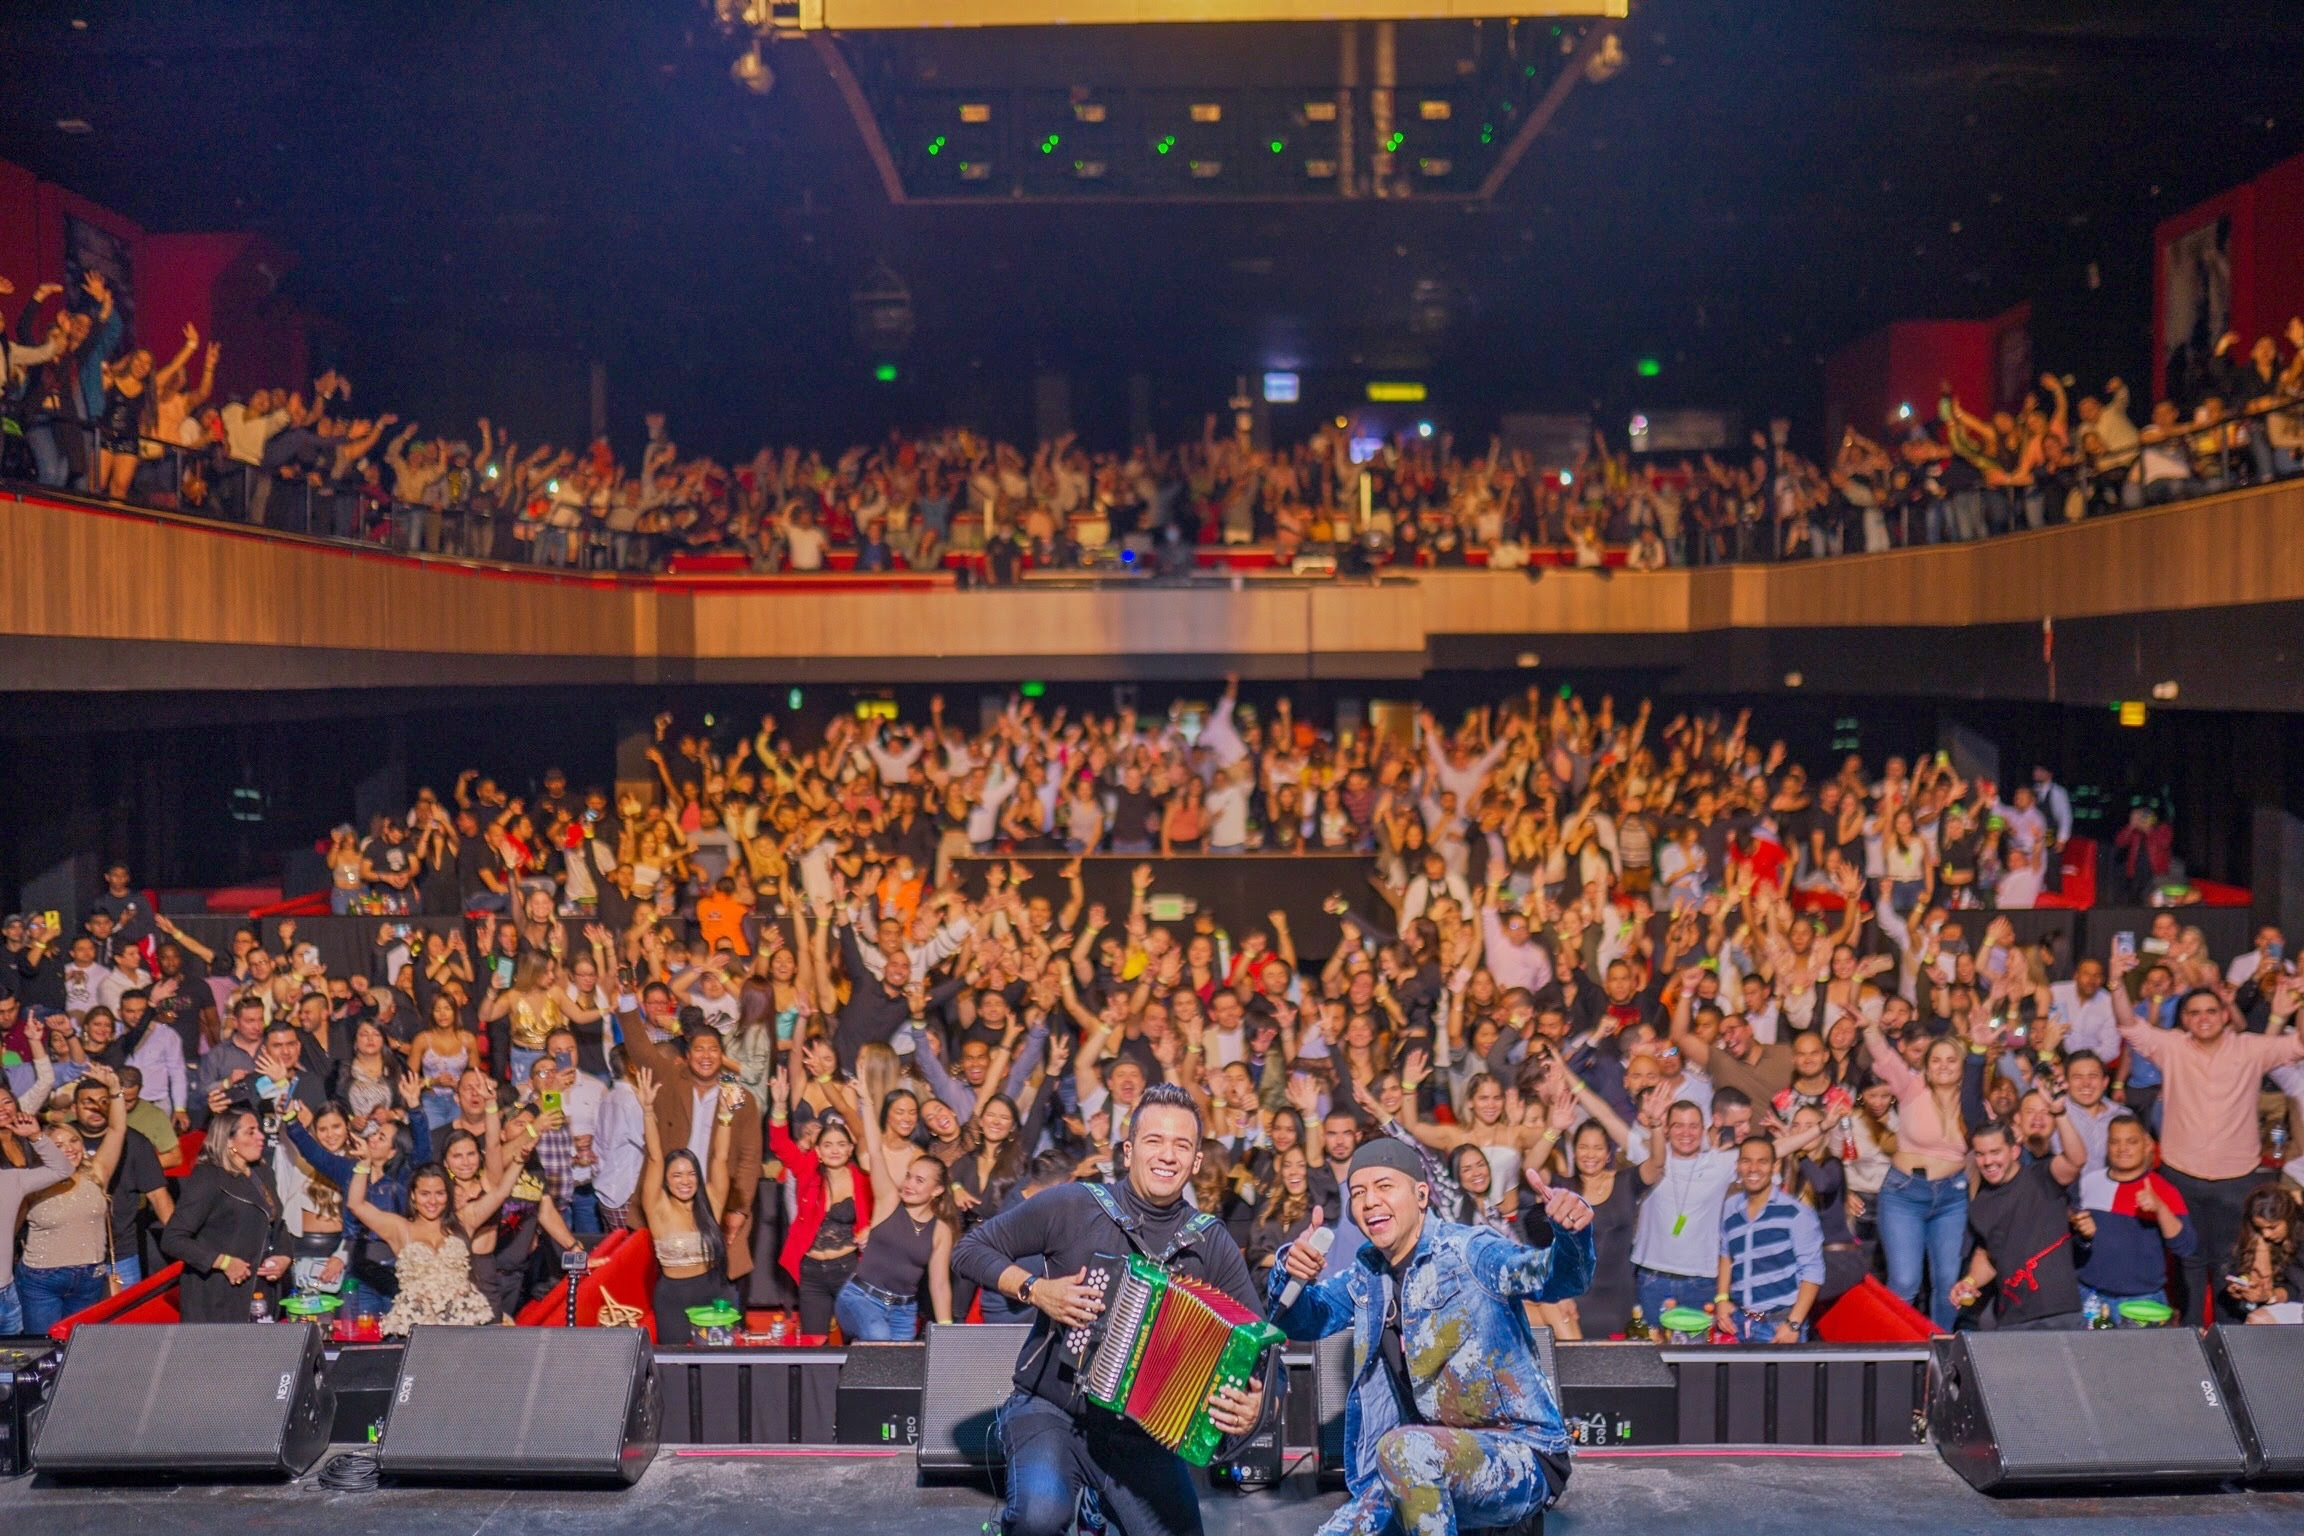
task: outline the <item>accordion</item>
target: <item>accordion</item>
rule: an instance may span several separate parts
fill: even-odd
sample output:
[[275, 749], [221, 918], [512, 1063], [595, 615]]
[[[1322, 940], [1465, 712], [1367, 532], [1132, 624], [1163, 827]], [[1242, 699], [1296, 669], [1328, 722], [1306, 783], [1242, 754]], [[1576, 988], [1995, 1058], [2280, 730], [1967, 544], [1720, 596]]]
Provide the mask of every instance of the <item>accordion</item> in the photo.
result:
[[1099, 1293], [1105, 1306], [1095, 1321], [1059, 1335], [1059, 1349], [1075, 1369], [1077, 1384], [1090, 1402], [1129, 1419], [1192, 1465], [1206, 1466], [1225, 1437], [1207, 1416], [1206, 1399], [1217, 1386], [1246, 1387], [1258, 1373], [1266, 1350], [1284, 1339], [1282, 1332], [1220, 1290], [1137, 1256], [1098, 1255], [1088, 1268], [1085, 1282]]

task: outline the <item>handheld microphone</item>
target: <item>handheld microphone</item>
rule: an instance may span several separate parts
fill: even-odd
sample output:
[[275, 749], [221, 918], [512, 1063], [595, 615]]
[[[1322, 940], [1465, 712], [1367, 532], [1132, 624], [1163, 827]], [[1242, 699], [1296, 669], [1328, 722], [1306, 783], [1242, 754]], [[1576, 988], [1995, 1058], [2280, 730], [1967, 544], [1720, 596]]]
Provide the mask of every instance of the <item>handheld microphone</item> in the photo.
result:
[[[1325, 1260], [1335, 1241], [1335, 1228], [1324, 1224], [1310, 1231], [1297, 1241], [1307, 1244]], [[1291, 1277], [1280, 1296], [1277, 1309], [1285, 1310], [1295, 1304], [1304, 1290], [1304, 1282]]]

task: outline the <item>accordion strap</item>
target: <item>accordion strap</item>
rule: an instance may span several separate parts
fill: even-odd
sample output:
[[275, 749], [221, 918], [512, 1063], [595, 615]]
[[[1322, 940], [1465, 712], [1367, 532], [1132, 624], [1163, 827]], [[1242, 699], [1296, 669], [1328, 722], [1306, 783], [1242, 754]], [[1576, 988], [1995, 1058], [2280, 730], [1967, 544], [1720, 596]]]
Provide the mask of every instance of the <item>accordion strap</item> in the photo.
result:
[[1130, 1245], [1137, 1253], [1165, 1267], [1177, 1253], [1218, 1224], [1217, 1218], [1206, 1211], [1196, 1211], [1170, 1240], [1161, 1252], [1153, 1254], [1141, 1240], [1135, 1218], [1124, 1212], [1110, 1191], [1102, 1184], [1092, 1182], [1086, 1186], [1105, 1212], [1120, 1229]]

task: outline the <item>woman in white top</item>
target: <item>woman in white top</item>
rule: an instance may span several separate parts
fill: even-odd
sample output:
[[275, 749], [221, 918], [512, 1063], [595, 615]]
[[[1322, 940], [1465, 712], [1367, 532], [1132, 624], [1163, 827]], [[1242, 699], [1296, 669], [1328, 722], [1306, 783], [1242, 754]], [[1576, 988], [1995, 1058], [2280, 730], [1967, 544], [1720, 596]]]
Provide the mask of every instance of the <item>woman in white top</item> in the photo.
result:
[[1517, 1095], [1507, 1093], [1494, 1077], [1482, 1072], [1468, 1082], [1463, 1100], [1466, 1118], [1457, 1125], [1427, 1124], [1420, 1119], [1416, 1091], [1431, 1069], [1427, 1054], [1417, 1050], [1408, 1056], [1401, 1072], [1403, 1124], [1419, 1142], [1445, 1154], [1464, 1144], [1477, 1145], [1487, 1158], [1493, 1189], [1516, 1189], [1525, 1159], [1548, 1155], [1558, 1135], [1541, 1124], [1530, 1126], [1519, 1122]]
[[688, 1309], [721, 1301], [735, 1305], [735, 1290], [725, 1276], [726, 1251], [720, 1222], [729, 1185], [727, 1120], [718, 1119], [711, 1134], [709, 1170], [699, 1167], [693, 1152], [684, 1146], [666, 1154], [654, 1106], [663, 1086], [643, 1067], [634, 1072], [635, 1091], [642, 1108], [646, 1158], [636, 1198], [645, 1215], [660, 1272], [653, 1296], [657, 1344], [676, 1347], [693, 1341]]

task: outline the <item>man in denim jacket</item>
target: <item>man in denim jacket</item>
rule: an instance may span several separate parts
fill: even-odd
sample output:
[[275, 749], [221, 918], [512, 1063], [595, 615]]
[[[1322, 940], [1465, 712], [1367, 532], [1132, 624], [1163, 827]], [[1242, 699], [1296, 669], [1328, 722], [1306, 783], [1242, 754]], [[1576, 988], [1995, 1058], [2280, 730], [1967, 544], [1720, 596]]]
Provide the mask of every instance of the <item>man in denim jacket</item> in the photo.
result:
[[1449, 1223], [1429, 1212], [1430, 1191], [1415, 1149], [1388, 1136], [1363, 1144], [1352, 1160], [1347, 1181], [1353, 1226], [1367, 1239], [1348, 1270], [1322, 1283], [1320, 1249], [1301, 1240], [1283, 1251], [1268, 1283], [1276, 1304], [1290, 1280], [1304, 1285], [1293, 1305], [1275, 1307], [1272, 1320], [1293, 1339], [1316, 1340], [1350, 1327], [1354, 1331], [1353, 1384], [1346, 1410], [1347, 1502], [1323, 1528], [1322, 1536], [1374, 1536], [1396, 1529], [1423, 1536], [1512, 1526], [1557, 1500], [1569, 1473], [1569, 1442], [1554, 1389], [1541, 1370], [1523, 1303], [1569, 1299], [1585, 1290], [1595, 1265], [1590, 1209], [1577, 1195], [1545, 1186], [1534, 1166], [1527, 1171], [1535, 1195], [1522, 1226], [1533, 1246], [1520, 1246], [1492, 1231]]

